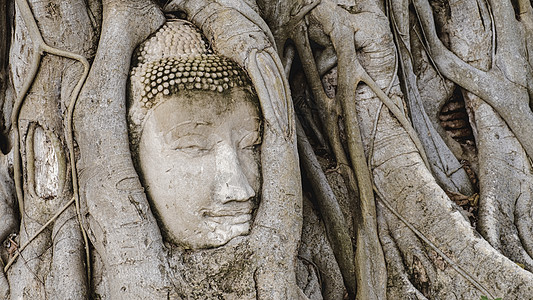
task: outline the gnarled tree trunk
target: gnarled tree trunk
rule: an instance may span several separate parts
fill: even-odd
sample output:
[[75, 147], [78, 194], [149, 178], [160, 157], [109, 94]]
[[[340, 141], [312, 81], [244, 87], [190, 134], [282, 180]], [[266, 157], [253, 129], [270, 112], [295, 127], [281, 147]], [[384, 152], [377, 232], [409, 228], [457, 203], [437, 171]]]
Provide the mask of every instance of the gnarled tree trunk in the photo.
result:
[[[282, 1], [245, 0], [157, 1], [141, 0], [19, 1], [0, 7], [0, 91], [1, 123], [0, 186], [1, 298], [151, 298], [224, 297], [239, 289], [254, 299], [471, 299], [490, 298], [529, 299], [533, 293], [532, 195], [533, 115], [530, 105], [533, 92], [532, 57], [533, 9], [530, 0], [448, 0]], [[166, 17], [188, 19], [204, 33], [210, 50], [236, 62], [249, 76], [259, 99], [264, 121], [261, 151], [262, 193], [250, 234], [218, 249], [194, 250], [177, 258], [184, 265], [201, 261], [216, 265], [198, 270], [226, 270], [250, 286], [228, 286], [221, 276], [209, 291], [188, 292], [188, 274], [177, 274], [167, 260], [173, 249], [162, 234], [131, 158], [126, 115], [127, 84], [134, 48], [164, 24]]]

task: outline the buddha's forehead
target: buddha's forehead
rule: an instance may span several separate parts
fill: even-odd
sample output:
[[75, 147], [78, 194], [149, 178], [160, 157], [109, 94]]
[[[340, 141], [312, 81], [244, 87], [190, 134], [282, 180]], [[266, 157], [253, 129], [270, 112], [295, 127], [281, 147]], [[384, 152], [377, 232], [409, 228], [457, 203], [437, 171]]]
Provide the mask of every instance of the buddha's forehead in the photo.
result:
[[224, 124], [228, 125], [241, 126], [248, 130], [259, 130], [260, 116], [260, 112], [257, 97], [247, 89], [243, 88], [235, 88], [222, 93], [218, 92], [195, 91], [195, 92], [177, 94], [165, 97], [158, 106], [154, 107], [148, 117], [148, 121], [154, 122], [159, 131], [165, 132], [173, 129], [179, 126], [185, 129], [199, 127], [206, 125], [213, 127], [220, 126]]

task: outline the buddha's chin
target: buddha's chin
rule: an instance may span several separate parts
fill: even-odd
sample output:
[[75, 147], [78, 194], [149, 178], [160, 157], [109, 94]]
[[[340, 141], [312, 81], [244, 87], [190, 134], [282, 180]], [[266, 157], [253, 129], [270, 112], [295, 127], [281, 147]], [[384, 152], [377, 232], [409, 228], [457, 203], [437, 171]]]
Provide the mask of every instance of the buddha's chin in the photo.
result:
[[212, 242], [210, 247], [216, 247], [224, 245], [234, 238], [238, 236], [247, 235], [250, 230], [250, 222], [249, 220], [242, 223], [232, 224], [223, 224], [225, 225], [220, 224], [216, 227], [214, 231], [208, 233], [208, 240]]
[[186, 238], [178, 239], [173, 239], [176, 244], [180, 245], [184, 248], [193, 250], [198, 249], [205, 249], [223, 246], [236, 237], [249, 234], [251, 226], [251, 214], [244, 214], [237, 217], [233, 216], [229, 222], [220, 222], [220, 219], [206, 218], [203, 228], [197, 228], [196, 232]]

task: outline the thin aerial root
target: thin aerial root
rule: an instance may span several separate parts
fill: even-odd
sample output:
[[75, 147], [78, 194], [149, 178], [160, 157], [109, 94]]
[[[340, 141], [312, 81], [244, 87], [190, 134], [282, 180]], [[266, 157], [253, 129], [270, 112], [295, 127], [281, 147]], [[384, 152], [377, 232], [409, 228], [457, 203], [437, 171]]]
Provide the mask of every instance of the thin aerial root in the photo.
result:
[[467, 271], [463, 270], [461, 266], [455, 262], [449, 257], [436, 245], [430, 240], [421, 232], [414, 227], [411, 223], [400, 214], [384, 196], [379, 190], [374, 183], [373, 188], [378, 196], [379, 201], [381, 201], [386, 208], [391, 212], [403, 223], [416, 235], [434, 250], [438, 254], [454, 269], [469, 282], [485, 295], [490, 296], [491, 300], [495, 298], [489, 290], [479, 282], [470, 274]]
[[[370, 138], [369, 150], [368, 153], [367, 164], [370, 171], [371, 171], [372, 167], [372, 162], [374, 147], [375, 138], [377, 131], [378, 121], [379, 123], [380, 116], [384, 103], [382, 102], [379, 107], [377, 111]], [[398, 53], [396, 53], [395, 58], [395, 66], [392, 78], [391, 79], [389, 85], [386, 90], [385, 94], [388, 96], [394, 84], [395, 77], [394, 75], [397, 74], [399, 65]]]
[[11, 266], [16, 260], [20, 254], [38, 235], [43, 231], [54, 221], [68, 208], [71, 204], [75, 202], [75, 198], [73, 197], [70, 201], [63, 206], [57, 213], [42, 226], [41, 227], [30, 239], [23, 244], [8, 262], [3, 269], [4, 273], [8, 271]]
[[295, 56], [296, 52], [293, 45], [289, 45], [285, 48], [285, 52], [283, 56], [284, 57], [284, 61], [283, 62], [285, 75], [288, 79], [290, 77], [290, 73]]
[[380, 103], [379, 107], [377, 111], [373, 126], [372, 132], [371, 132], [369, 148], [368, 153], [367, 164], [370, 171], [372, 170], [373, 163], [372, 162], [373, 155], [375, 142], [375, 139], [377, 131], [378, 123], [380, 119], [381, 112], [384, 105], [383, 103]]
[[348, 160], [347, 155], [343, 147], [340, 137], [340, 130], [338, 124], [339, 118], [338, 105], [335, 100], [327, 97], [322, 84], [319, 73], [311, 48], [306, 24], [301, 23], [299, 27], [302, 31], [296, 33], [292, 38], [296, 46], [307, 79], [314, 97], [317, 102], [318, 109], [324, 113], [319, 114], [326, 129], [325, 131], [340, 173], [346, 182], [349, 189], [354, 193], [358, 193], [357, 180]]
[[[88, 75], [90, 66], [86, 58], [80, 55], [51, 47], [45, 43], [40, 32], [32, 12], [26, 0], [16, 0], [16, 2], [34, 45], [34, 58], [29, 77], [22, 89], [15, 103], [11, 119], [13, 125], [15, 141], [14, 150], [14, 174], [21, 219], [23, 219], [24, 204], [21, 179], [22, 179], [22, 173], [20, 151], [20, 141], [18, 123], [19, 114], [26, 95], [34, 80], [38, 71], [41, 59], [44, 52], [76, 60], [83, 64], [84, 70], [82, 76], [73, 90], [67, 112], [67, 145], [69, 149], [69, 157], [72, 170], [73, 191], [77, 214], [81, 232], [85, 243], [87, 271], [87, 280], [90, 280], [90, 261], [89, 244], [86, 232], [82, 224], [79, 200], [79, 191], [74, 151], [72, 123], [75, 105], [82, 87]], [[57, 217], [57, 215], [47, 223], [47, 224]], [[8, 263], [7, 269], [10, 264]]]
[[87, 270], [87, 279], [90, 283], [91, 274], [90, 261], [90, 251], [87, 233], [83, 226], [80, 208], [79, 191], [77, 171], [76, 163], [76, 159], [74, 151], [73, 114], [78, 97], [82, 87], [87, 79], [89, 71], [89, 63], [83, 56], [79, 56], [80, 59], [76, 59], [83, 64], [84, 68], [82, 76], [73, 90], [69, 105], [67, 111], [67, 144], [69, 151], [69, 158], [71, 166], [72, 183], [77, 216], [85, 246]]
[[[4, 273], [2, 272], [0, 272], [0, 299], [7, 299], [9, 298], [10, 288], [9, 283]], [[3, 270], [4, 268], [4, 263], [0, 257], [0, 270]]]
[[298, 52], [301, 58], [302, 63], [304, 71], [311, 87], [312, 92], [318, 103], [321, 109], [328, 109], [328, 98], [323, 88], [314, 59], [310, 45], [306, 26], [303, 24], [299, 26], [300, 31], [296, 33], [293, 37]]
[[14, 175], [14, 179], [21, 221], [22, 222], [24, 214], [24, 204], [22, 184], [22, 165], [20, 153], [20, 133], [18, 123], [19, 114], [26, 95], [32, 85], [38, 71], [41, 57], [42, 54], [36, 48], [34, 51], [34, 59], [31, 65], [31, 68], [27, 77], [27, 80], [24, 84], [14, 104], [11, 120], [14, 136]]
[[[424, 52], [427, 56], [429, 62], [443, 83], [447, 82], [446, 81], [445, 77], [442, 75], [434, 59], [425, 42], [425, 35], [423, 30], [422, 33], [424, 34], [424, 38], [421, 37], [416, 27], [415, 29], [414, 27], [413, 31], [417, 37], [424, 50]], [[414, 61], [413, 57], [412, 59], [411, 57], [411, 61]]]
[[358, 299], [384, 299], [386, 292], [386, 269], [384, 257], [378, 236], [374, 194], [372, 190], [372, 179], [367, 164], [357, 114], [355, 99], [356, 92], [355, 88], [359, 82], [358, 77], [354, 72], [353, 66], [355, 54], [355, 43], [353, 34], [348, 36], [341, 31], [332, 35], [332, 40], [338, 54], [338, 95], [341, 100], [345, 116], [344, 120], [347, 133], [348, 147], [351, 161], [357, 177], [360, 199], [356, 217], [359, 221], [355, 225], [357, 229], [356, 269], [358, 289], [357, 294]]
[[415, 145], [421, 156], [428, 170], [430, 167], [425, 151], [420, 141], [416, 132], [409, 121], [406, 117], [404, 113], [398, 107], [383, 91], [377, 84], [368, 74], [361, 64], [360, 64], [357, 59], [354, 62], [355, 71], [359, 79], [371, 88], [371, 89], [382, 102], [383, 102], [404, 128]]
[[356, 287], [355, 271], [353, 247], [351, 239], [347, 229], [346, 222], [334, 193], [328, 181], [319, 164], [312, 148], [298, 119], [296, 122], [297, 127], [298, 149], [304, 170], [311, 182], [312, 189], [316, 196], [320, 212], [323, 216], [323, 220], [326, 228], [326, 232], [342, 274], [349, 295], [355, 295]]
[[494, 68], [496, 65], [495, 57], [496, 55], [496, 45], [497, 45], [496, 41], [497, 35], [498, 34], [496, 31], [494, 17], [491, 6], [488, 0], [484, 0], [487, 6], [488, 13], [490, 17], [491, 23], [492, 40], [491, 49], [491, 68]]
[[27, 189], [29, 193], [32, 197], [36, 197], [35, 184], [35, 167], [34, 140], [34, 136], [37, 125], [36, 123], [32, 122], [29, 126], [27, 130], [26, 139], [26, 157], [27, 161], [26, 165], [27, 173]]
[[[309, 83], [314, 97], [317, 102], [319, 109], [323, 112], [324, 116], [323, 122], [327, 132], [329, 142], [338, 165], [349, 165], [347, 158], [341, 143], [337, 121], [338, 121], [338, 112], [334, 100], [328, 98], [325, 92], [319, 76], [318, 69], [311, 49], [306, 25], [302, 23], [299, 27], [302, 31], [296, 33], [293, 37], [296, 47], [301, 59], [304, 72]], [[353, 178], [350, 174], [346, 174], [349, 178]], [[355, 182], [349, 184], [355, 186]], [[345, 171], [348, 173], [351, 171]]]

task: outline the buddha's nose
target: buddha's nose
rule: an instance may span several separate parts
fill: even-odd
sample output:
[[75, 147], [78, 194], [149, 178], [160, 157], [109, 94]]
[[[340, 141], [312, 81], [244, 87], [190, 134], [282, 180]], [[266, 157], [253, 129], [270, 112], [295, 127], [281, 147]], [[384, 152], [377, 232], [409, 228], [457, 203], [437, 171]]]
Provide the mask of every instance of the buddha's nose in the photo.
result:
[[240, 162], [235, 148], [226, 143], [220, 143], [217, 148], [216, 157], [216, 169], [215, 180], [216, 184], [215, 189], [215, 199], [224, 204], [233, 201], [237, 201], [239, 202], [246, 201], [255, 196], [255, 191], [251, 186], [244, 172]]

